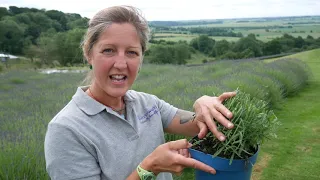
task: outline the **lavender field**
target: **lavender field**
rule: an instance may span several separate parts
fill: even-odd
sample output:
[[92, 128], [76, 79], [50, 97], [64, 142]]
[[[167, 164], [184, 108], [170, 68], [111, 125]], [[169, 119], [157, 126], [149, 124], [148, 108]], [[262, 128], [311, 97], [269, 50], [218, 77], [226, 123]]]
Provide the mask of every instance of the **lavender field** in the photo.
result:
[[[0, 73], [0, 179], [28, 179], [32, 180], [37, 179], [48, 179], [45, 169], [43, 146], [44, 137], [48, 123], [55, 114], [69, 101], [84, 77], [85, 73], [66, 73], [42, 74], [35, 70], [25, 71], [14, 70]], [[238, 88], [243, 91], [268, 102], [271, 108], [276, 109], [281, 109], [283, 101], [286, 97], [295, 95], [308, 84], [311, 74], [309, 68], [304, 62], [297, 59], [283, 59], [267, 63], [260, 61], [222, 61], [207, 66], [197, 67], [174, 66], [170, 65], [159, 66], [155, 65], [144, 65], [133, 88], [138, 91], [142, 91], [154, 94], [177, 107], [184, 109], [191, 110], [193, 102], [199, 97], [203, 95], [217, 95], [225, 91], [232, 91]], [[192, 179], [192, 172], [188, 171], [180, 177], [174, 177], [177, 179]], [[182, 137], [173, 135], [166, 135], [167, 140], [174, 140]]]

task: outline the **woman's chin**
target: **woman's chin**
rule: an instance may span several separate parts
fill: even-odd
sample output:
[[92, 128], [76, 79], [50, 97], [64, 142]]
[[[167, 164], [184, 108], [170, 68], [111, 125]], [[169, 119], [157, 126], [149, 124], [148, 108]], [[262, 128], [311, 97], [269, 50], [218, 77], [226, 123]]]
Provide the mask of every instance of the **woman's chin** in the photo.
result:
[[125, 89], [120, 88], [122, 89], [114, 89], [110, 90], [108, 94], [113, 97], [121, 97], [125, 95], [128, 89], [127, 88]]

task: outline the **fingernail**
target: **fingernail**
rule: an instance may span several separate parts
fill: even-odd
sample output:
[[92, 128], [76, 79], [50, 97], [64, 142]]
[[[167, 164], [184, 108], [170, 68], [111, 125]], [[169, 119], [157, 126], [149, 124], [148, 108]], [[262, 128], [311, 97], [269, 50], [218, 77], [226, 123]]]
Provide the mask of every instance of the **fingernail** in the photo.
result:
[[188, 143], [188, 148], [192, 147], [192, 144], [190, 143]]
[[209, 172], [212, 174], [216, 174], [216, 172], [212, 170]]
[[224, 141], [225, 139], [225, 137], [223, 136], [221, 136], [219, 137], [220, 141]]
[[230, 128], [234, 125], [232, 123], [228, 123], [227, 126], [229, 128]]

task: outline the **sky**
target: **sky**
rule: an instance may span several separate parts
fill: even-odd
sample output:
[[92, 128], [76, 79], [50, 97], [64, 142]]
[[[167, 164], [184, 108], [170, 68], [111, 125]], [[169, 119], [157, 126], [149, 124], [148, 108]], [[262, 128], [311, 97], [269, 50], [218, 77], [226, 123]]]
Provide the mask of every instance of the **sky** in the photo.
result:
[[77, 13], [84, 17], [92, 18], [95, 13], [104, 8], [116, 5], [131, 5], [140, 9], [148, 21], [161, 20], [165, 21], [184, 20], [216, 19], [242, 18], [255, 17], [269, 17], [290, 16], [313, 15], [320, 15], [320, 0], [104, 0], [41, 0], [0, 0], [0, 7], [7, 7], [11, 6], [24, 7], [31, 7], [41, 9], [52, 10], [52, 9], [61, 11], [65, 13]]

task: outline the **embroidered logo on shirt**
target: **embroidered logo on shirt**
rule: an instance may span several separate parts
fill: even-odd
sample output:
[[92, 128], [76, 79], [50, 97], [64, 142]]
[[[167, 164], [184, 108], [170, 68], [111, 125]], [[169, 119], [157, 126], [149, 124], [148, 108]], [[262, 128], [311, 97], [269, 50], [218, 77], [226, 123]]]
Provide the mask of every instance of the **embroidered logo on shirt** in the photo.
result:
[[151, 117], [159, 112], [159, 111], [156, 105], [152, 106], [152, 108], [148, 110], [147, 111], [143, 116], [139, 117], [138, 118], [142, 123], [151, 119]]

